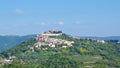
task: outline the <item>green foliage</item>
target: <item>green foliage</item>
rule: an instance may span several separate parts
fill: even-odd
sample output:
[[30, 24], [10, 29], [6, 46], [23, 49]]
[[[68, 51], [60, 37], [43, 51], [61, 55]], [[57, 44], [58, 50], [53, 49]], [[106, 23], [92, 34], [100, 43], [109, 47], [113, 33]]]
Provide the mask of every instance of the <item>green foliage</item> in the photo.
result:
[[5, 57], [13, 56], [13, 55], [17, 56], [22, 54], [28, 51], [26, 50], [29, 50], [29, 46], [31, 46], [35, 43], [35, 39], [30, 39], [27, 41], [25, 41], [20, 44], [21, 45], [16, 45], [16, 46], [8, 50], [7, 50], [2, 53]]
[[8, 49], [9, 49], [17, 44], [18, 44], [24, 41], [34, 37], [34, 35], [29, 35], [25, 36], [0, 36], [0, 53]]
[[[47, 50], [40, 50], [40, 48], [35, 48], [35, 50], [34, 52], [30, 51], [29, 46], [31, 46], [36, 42], [35, 39], [31, 39], [27, 41], [23, 42], [20, 44], [2, 53], [1, 56], [7, 57], [16, 55], [14, 56], [18, 57], [10, 64], [5, 64], [0, 68], [88, 68], [86, 67], [95, 68], [110, 68], [108, 67], [120, 68], [120, 50], [120, 44], [103, 43], [99, 43], [94, 40], [90, 39], [76, 39], [64, 34], [63, 35], [56, 37], [53, 38], [58, 38], [67, 40], [71, 40], [75, 42], [72, 47], [63, 48], [58, 47], [62, 45], [60, 45], [59, 44], [57, 48], [53, 48], [49, 47], [48, 48]], [[42, 47], [46, 47], [48, 46], [44, 46]]]

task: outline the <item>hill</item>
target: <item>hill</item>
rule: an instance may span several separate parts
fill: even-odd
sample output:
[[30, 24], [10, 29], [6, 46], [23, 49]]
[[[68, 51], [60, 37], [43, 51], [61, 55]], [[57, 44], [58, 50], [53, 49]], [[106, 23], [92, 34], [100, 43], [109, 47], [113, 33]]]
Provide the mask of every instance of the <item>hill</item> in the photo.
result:
[[4, 51], [16, 45], [17, 44], [18, 44], [24, 41], [34, 37], [36, 35], [28, 35], [26, 36], [0, 36], [0, 54], [3, 50]]
[[[63, 35], [56, 36], [52, 36], [45, 38], [46, 36], [41, 37], [41, 35], [39, 36], [38, 34], [39, 39], [38, 41], [38, 38], [33, 38], [23, 42], [21, 44], [17, 45], [12, 48], [1, 53], [1, 65], [0, 63], [1, 68], [120, 68], [120, 48], [120, 44], [102, 43], [95, 41], [97, 40], [87, 39], [80, 39], [74, 38], [65, 34], [61, 34]], [[51, 39], [53, 40], [59, 40], [66, 42], [66, 41], [71, 42], [69, 41], [74, 41], [70, 47], [68, 44], [64, 44], [63, 42], [60, 44], [55, 44], [55, 46], [53, 47], [50, 45], [46, 45], [51, 43], [47, 42], [49, 41], [45, 41], [46, 39], [50, 41]], [[11, 61], [12, 62], [3, 62], [4, 59]], [[13, 59], [10, 57], [14, 57]], [[55, 43], [57, 41], [53, 42]]]
[[87, 36], [78, 36], [76, 37], [83, 38], [88, 38], [101, 40], [119, 40], [120, 43], [120, 36], [113, 36], [103, 37], [99, 37]]

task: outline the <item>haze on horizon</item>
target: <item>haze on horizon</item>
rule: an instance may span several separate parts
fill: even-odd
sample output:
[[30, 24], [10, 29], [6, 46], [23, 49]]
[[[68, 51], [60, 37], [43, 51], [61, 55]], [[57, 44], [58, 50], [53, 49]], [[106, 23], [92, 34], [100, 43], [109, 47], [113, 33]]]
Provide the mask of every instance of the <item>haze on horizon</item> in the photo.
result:
[[36, 0], [38, 1], [32, 0], [13, 0], [15, 1], [9, 0], [2, 0], [0, 3], [0, 35], [24, 35], [42, 33], [40, 32], [46, 31], [50, 29], [62, 30], [64, 32], [71, 35], [80, 36], [120, 36], [120, 30], [119, 32], [120, 26], [120, 0], [70, 0]]

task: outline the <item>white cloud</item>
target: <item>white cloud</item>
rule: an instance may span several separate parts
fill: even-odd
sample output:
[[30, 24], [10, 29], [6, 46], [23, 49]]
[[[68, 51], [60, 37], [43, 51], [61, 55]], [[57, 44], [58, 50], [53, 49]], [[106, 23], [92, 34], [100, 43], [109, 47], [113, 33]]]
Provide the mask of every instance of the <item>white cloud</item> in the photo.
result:
[[15, 11], [14, 12], [18, 14], [20, 14], [24, 13], [24, 11], [20, 9], [15, 9]]
[[42, 26], [47, 25], [43, 22], [41, 22], [40, 25]]
[[59, 23], [58, 21], [58, 25], [64, 25], [64, 22], [60, 21]]
[[37, 26], [43, 26], [47, 24], [43, 22], [39, 22], [35, 24], [39, 25]]
[[80, 25], [82, 23], [78, 21], [74, 23], [77, 25]]

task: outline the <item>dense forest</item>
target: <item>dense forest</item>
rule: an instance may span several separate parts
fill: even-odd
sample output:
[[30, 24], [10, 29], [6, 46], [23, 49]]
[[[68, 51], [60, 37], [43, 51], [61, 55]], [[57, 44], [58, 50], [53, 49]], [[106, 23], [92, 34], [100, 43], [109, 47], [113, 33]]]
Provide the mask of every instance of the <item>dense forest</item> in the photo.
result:
[[[61, 46], [63, 45], [57, 45], [59, 46], [55, 48], [50, 47], [49, 46], [47, 50], [40, 50], [39, 48], [35, 48], [33, 53], [29, 47], [34, 45], [36, 41], [34, 38], [28, 39], [30, 40], [25, 41], [20, 44], [15, 46], [12, 48], [5, 51], [0, 54], [0, 58], [9, 58], [11, 56], [16, 56], [16, 58], [12, 61], [14, 62], [8, 63], [0, 63], [0, 68], [120, 68], [120, 44], [114, 43], [102, 43], [95, 41], [97, 40], [89, 39], [80, 39], [74, 38], [65, 34], [61, 35], [53, 38], [58, 38], [67, 40], [75, 42], [72, 47], [62, 48], [58, 47]], [[46, 47], [48, 46], [43, 46]]]

